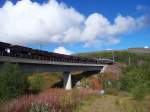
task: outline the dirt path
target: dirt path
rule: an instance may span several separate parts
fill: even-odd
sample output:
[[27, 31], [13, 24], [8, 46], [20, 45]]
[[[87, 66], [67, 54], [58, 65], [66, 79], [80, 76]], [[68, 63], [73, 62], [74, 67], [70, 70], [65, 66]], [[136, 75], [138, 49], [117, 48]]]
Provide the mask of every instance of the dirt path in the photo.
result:
[[148, 107], [147, 109], [148, 103], [144, 103], [133, 100], [129, 97], [124, 97], [109, 95], [105, 95], [107, 96], [99, 97], [98, 97], [92, 100], [81, 107], [78, 112], [149, 112], [149, 111]]
[[113, 96], [107, 96], [105, 97], [99, 98], [95, 100], [92, 104], [81, 109], [80, 112], [122, 112], [121, 109], [117, 104], [117, 97]]

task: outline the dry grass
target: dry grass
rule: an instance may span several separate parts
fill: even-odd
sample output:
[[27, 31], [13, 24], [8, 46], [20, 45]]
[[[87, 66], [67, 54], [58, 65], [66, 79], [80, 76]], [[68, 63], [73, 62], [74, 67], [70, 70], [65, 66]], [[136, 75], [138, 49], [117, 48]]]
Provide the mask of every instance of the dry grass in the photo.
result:
[[134, 100], [130, 97], [124, 96], [119, 96], [107, 95], [105, 96], [95, 96], [91, 98], [84, 102], [84, 104], [76, 111], [74, 112], [149, 112], [148, 103], [149, 102], [139, 102]]

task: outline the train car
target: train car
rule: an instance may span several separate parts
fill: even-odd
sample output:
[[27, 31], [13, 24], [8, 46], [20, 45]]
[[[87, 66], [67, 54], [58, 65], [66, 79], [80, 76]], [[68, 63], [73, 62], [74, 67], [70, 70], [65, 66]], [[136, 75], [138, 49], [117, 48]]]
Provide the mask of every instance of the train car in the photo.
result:
[[2, 42], [0, 42], [0, 55], [5, 56], [11, 51], [9, 49], [10, 45], [10, 44]]
[[10, 51], [10, 56], [15, 57], [26, 58], [30, 58], [31, 57], [31, 53], [29, 52], [33, 49], [25, 47], [17, 45], [12, 45], [9, 47]]
[[33, 59], [44, 60], [49, 60], [50, 59], [49, 56], [49, 52], [36, 49], [32, 49], [30, 52], [32, 56]]
[[114, 61], [110, 59], [97, 59], [97, 63], [102, 64], [110, 64], [110, 65], [114, 64]]
[[34, 59], [41, 60], [53, 61], [60, 62], [78, 63], [97, 64], [113, 64], [114, 62], [113, 60], [107, 59], [96, 59], [82, 58], [78, 56], [69, 55], [54, 53], [46, 51], [38, 50], [39, 49], [34, 49], [30, 48], [17, 45], [13, 45], [1, 42], [0, 43], [0, 55], [4, 56], [8, 56], [24, 58]]

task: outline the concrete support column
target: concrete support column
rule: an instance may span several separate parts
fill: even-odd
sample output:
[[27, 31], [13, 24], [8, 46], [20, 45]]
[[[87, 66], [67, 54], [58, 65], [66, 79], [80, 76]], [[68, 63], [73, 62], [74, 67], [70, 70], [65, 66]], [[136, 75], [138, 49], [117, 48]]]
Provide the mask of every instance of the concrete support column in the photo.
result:
[[63, 75], [63, 84], [65, 89], [67, 90], [71, 90], [72, 89], [72, 85], [71, 74], [70, 72], [64, 72]]
[[107, 65], [104, 65], [100, 73], [104, 73], [106, 71]]

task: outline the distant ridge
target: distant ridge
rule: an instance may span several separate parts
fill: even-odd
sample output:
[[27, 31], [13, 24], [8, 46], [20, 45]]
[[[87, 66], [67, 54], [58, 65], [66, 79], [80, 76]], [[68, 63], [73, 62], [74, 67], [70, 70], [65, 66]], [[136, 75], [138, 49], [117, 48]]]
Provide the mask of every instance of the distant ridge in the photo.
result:
[[129, 47], [128, 52], [135, 53], [150, 53], [150, 48], [130, 48]]
[[129, 49], [121, 50], [107, 50], [99, 51], [89, 52], [74, 54], [81, 57], [96, 58], [104, 58], [111, 59], [115, 58], [116, 61], [117, 59], [117, 62], [128, 62], [129, 58], [129, 56], [135, 57], [138, 56], [148, 56], [146, 55], [150, 56], [150, 48], [127, 48]]

